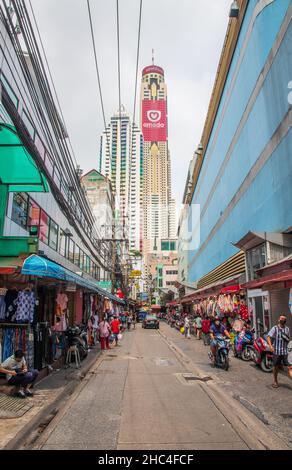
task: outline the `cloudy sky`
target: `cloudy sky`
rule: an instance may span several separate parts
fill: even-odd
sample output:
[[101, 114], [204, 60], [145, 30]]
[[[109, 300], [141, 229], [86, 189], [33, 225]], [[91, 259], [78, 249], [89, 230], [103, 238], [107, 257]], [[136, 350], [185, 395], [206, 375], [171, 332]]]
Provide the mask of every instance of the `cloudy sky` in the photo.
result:
[[[152, 47], [155, 51], [155, 64], [163, 67], [168, 88], [169, 145], [172, 162], [172, 176], [173, 194], [179, 205], [182, 199], [188, 165], [194, 151], [200, 141], [202, 131], [228, 22], [228, 14], [231, 0], [143, 0], [143, 9], [140, 53], [139, 82], [142, 68], [151, 63]], [[32, 0], [33, 5], [72, 143], [78, 160], [85, 171], [97, 166], [100, 136], [104, 126], [98, 94], [86, 0]], [[118, 107], [117, 50], [116, 17], [116, 0], [91, 0], [91, 5], [106, 117], [107, 121]], [[122, 102], [132, 115], [133, 109], [139, 9], [140, 0], [120, 0], [121, 76], [121, 86]], [[137, 118], [140, 112], [139, 101], [140, 89], [138, 86]]]

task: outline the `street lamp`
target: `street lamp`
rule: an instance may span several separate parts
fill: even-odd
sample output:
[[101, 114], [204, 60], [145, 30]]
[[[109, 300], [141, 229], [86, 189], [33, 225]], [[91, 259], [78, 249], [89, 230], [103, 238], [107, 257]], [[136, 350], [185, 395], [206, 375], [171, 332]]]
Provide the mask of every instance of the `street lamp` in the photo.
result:
[[238, 18], [239, 14], [239, 7], [237, 1], [235, 0], [232, 4], [230, 10], [229, 17], [232, 18]]

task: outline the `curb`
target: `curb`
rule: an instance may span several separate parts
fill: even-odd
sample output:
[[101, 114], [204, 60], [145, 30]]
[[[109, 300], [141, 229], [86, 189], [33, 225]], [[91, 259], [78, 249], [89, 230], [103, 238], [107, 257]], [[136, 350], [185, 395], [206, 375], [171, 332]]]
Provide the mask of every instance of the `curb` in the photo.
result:
[[[40, 426], [46, 427], [55, 417], [64, 403], [70, 396], [81, 382], [83, 378], [80, 377], [80, 373], [85, 376], [101, 356], [100, 350], [95, 356], [86, 363], [82, 369], [76, 369], [69, 382], [56, 397], [53, 402], [41, 410], [37, 415], [33, 417], [31, 421], [21, 428], [14, 438], [13, 438], [0, 450], [18, 450], [25, 447], [25, 445], [33, 440], [33, 434], [37, 432]], [[46, 378], [42, 379], [46, 381]]]
[[[249, 449], [256, 450], [291, 450], [276, 433], [272, 431], [255, 415], [231, 396], [228, 396], [220, 389], [218, 379], [210, 373], [213, 382], [198, 383], [198, 386], [205, 392], [216, 407], [224, 416], [234, 430], [241, 438], [245, 442]], [[193, 363], [191, 359], [178, 348], [173, 343], [165, 334], [159, 331], [159, 333], [184, 367], [201, 378], [207, 375]]]

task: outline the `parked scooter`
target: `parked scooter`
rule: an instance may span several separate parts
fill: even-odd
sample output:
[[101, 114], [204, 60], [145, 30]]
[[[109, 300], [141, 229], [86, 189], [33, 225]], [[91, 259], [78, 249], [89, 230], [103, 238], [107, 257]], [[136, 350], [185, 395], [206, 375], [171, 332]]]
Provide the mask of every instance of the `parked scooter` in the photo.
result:
[[234, 357], [240, 358], [244, 360], [245, 361], [250, 361], [252, 358], [253, 345], [254, 341], [254, 337], [253, 330], [247, 330], [243, 333], [238, 333], [235, 338], [233, 346], [233, 349]]
[[73, 327], [69, 327], [66, 332], [68, 339], [69, 346], [77, 346], [79, 351], [80, 359], [83, 360], [88, 355], [87, 334], [85, 327], [80, 329], [77, 325]]
[[213, 366], [214, 363], [215, 367], [219, 367], [227, 371], [229, 368], [229, 356], [230, 340], [224, 336], [220, 335], [216, 337], [217, 341], [217, 347], [215, 359], [215, 363], [213, 360], [213, 356], [211, 352], [209, 352], [209, 357], [211, 361], [211, 362]]
[[255, 339], [251, 353], [252, 359], [255, 363], [255, 364], [259, 365], [264, 372], [272, 372], [273, 366], [273, 354], [269, 345], [266, 340], [266, 335], [262, 335], [264, 336], [259, 338]]

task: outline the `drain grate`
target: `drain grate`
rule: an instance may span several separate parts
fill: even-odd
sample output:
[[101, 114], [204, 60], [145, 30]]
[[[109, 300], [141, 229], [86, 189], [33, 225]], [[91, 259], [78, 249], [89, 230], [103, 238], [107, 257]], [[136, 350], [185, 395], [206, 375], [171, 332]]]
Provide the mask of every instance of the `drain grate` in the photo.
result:
[[0, 395], [0, 419], [15, 418], [23, 416], [25, 413], [31, 409], [33, 405], [26, 400], [19, 398], [9, 396], [5, 395]]
[[201, 381], [205, 382], [213, 380], [210, 376], [198, 377], [200, 376], [190, 375], [183, 375], [184, 379], [187, 381]]
[[204, 377], [197, 376], [192, 373], [182, 373], [180, 374], [176, 374], [176, 375], [180, 381], [184, 384], [189, 384], [196, 382], [206, 382], [214, 380], [209, 376], [202, 376]]

